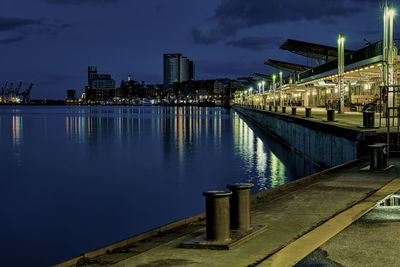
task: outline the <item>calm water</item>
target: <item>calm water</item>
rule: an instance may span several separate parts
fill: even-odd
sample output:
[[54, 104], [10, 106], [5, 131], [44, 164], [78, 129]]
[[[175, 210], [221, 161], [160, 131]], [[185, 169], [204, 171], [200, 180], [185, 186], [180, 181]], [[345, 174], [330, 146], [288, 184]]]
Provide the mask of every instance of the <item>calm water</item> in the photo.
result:
[[0, 229], [2, 266], [46, 266], [179, 219], [204, 212], [204, 200], [201, 194], [205, 190], [225, 188], [226, 184], [236, 182], [253, 182], [256, 186], [252, 193], [283, 184], [316, 171], [312, 164], [283, 147], [257, 128], [251, 125], [235, 112], [217, 108], [104, 107], [19, 107], [0, 106], [0, 152], [1, 182], [0, 192], [1, 214]]

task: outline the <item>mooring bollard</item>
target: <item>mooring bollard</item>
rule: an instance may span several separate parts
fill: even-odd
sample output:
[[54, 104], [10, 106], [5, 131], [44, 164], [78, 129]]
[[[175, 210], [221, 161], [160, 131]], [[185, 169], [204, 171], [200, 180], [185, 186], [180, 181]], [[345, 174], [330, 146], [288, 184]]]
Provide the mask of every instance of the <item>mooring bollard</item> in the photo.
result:
[[387, 166], [387, 144], [383, 143], [376, 143], [378, 144], [368, 145], [368, 147], [370, 155], [370, 169], [371, 171], [376, 170], [384, 170]]
[[226, 187], [232, 191], [232, 195], [230, 199], [230, 228], [233, 230], [237, 230], [242, 232], [246, 232], [251, 230], [250, 207], [250, 190], [254, 185], [250, 183], [237, 183], [228, 185]]
[[333, 109], [328, 109], [327, 112], [327, 121], [334, 121], [335, 119], [335, 110]]
[[296, 107], [292, 107], [292, 115], [296, 115]]
[[210, 241], [222, 242], [226, 242], [230, 241], [230, 219], [229, 200], [229, 196], [232, 195], [232, 192], [222, 191], [208, 191], [202, 193], [206, 198], [206, 239]]
[[278, 112], [278, 106], [274, 106], [274, 111], [277, 112]]
[[307, 117], [311, 117], [311, 108], [310, 107], [306, 107], [305, 110], [305, 116]]
[[364, 111], [363, 114], [363, 128], [373, 128], [374, 126], [374, 122], [375, 112], [371, 111]]
[[286, 113], [286, 107], [284, 105], [282, 108], [282, 113]]

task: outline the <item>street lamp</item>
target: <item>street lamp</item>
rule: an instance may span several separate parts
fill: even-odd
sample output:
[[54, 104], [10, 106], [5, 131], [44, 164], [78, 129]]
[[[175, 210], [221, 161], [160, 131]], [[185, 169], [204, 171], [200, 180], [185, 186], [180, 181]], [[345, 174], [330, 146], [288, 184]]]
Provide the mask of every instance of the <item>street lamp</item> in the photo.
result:
[[283, 103], [282, 95], [283, 83], [282, 75], [283, 75], [282, 71], [279, 72], [280, 82], [280, 107], [282, 107]]
[[276, 83], [276, 76], [274, 73], [272, 77], [273, 79], [273, 105], [275, 108], [275, 97]]

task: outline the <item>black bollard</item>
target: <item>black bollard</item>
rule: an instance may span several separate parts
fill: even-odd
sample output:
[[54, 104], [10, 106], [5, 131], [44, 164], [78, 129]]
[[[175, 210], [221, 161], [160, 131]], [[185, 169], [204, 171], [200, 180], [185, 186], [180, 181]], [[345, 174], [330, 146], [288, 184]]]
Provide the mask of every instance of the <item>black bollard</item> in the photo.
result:
[[305, 116], [307, 117], [311, 117], [311, 107], [306, 107], [305, 110]]
[[373, 128], [374, 126], [374, 122], [375, 112], [371, 111], [364, 111], [363, 114], [363, 128]]
[[229, 200], [229, 196], [232, 195], [232, 192], [222, 191], [208, 191], [202, 193], [206, 198], [206, 239], [210, 241], [223, 242], [227, 242], [231, 240], [230, 235], [230, 221]]
[[335, 110], [333, 109], [328, 109], [327, 112], [327, 119], [326, 121], [330, 122], [335, 121]]
[[251, 230], [250, 205], [250, 189], [255, 186], [250, 183], [237, 183], [228, 185], [226, 187], [232, 191], [232, 195], [230, 199], [230, 228], [233, 230], [237, 230], [242, 232], [246, 232]]

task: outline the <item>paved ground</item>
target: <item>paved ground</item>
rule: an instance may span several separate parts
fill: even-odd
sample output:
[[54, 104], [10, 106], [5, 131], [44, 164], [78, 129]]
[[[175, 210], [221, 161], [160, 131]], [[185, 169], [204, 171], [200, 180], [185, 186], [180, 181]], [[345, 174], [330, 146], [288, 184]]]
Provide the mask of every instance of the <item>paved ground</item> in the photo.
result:
[[[338, 122], [324, 122], [327, 118], [327, 112], [325, 108], [318, 108], [314, 107], [311, 112], [313, 117], [309, 118], [305, 118], [305, 107], [297, 107], [296, 113], [295, 117], [301, 118], [312, 121], [319, 122], [327, 123], [343, 127], [360, 130], [361, 129], [357, 127], [363, 125], [363, 114], [360, 112], [346, 112], [343, 114], [339, 114], [335, 110], [335, 119]], [[381, 129], [374, 129], [377, 131], [386, 131], [386, 119], [381, 117], [381, 113], [375, 113], [375, 127], [381, 126]], [[287, 106], [285, 115], [291, 116], [291, 108]], [[284, 114], [279, 110], [277, 113], [280, 114]], [[393, 120], [390, 124], [393, 125]]]
[[[389, 194], [400, 190], [400, 180], [393, 179], [400, 176], [400, 161], [395, 161], [396, 167], [387, 172], [364, 172], [359, 169], [367, 163], [362, 161], [356, 166], [340, 169], [328, 175], [323, 175], [311, 184], [298, 184], [293, 188], [283, 187], [280, 193], [271, 198], [264, 194], [265, 198], [254, 200], [252, 204], [252, 222], [257, 225], [267, 225], [268, 230], [230, 250], [224, 251], [197, 249], [184, 249], [178, 247], [181, 243], [191, 239], [205, 230], [203, 229], [184, 235], [139, 254], [130, 257], [115, 264], [116, 266], [244, 266], [260, 264], [266, 266], [290, 266], [302, 259], [350, 224], [370, 208], [378, 200]], [[292, 259], [290, 253], [283, 256], [290, 258], [281, 263], [284, 248], [297, 245], [302, 238], [307, 239], [305, 244], [301, 244], [301, 253], [294, 253]], [[344, 213], [361, 201], [365, 201], [369, 197], [374, 197], [372, 201], [368, 201], [351, 214]], [[331, 222], [338, 216], [341, 218], [340, 223]], [[320, 230], [325, 234], [314, 234]], [[102, 263], [94, 261], [93, 266]], [[278, 261], [273, 260], [278, 257]]]
[[400, 250], [398, 244], [400, 233], [400, 222], [399, 218], [393, 220], [385, 218], [370, 220], [366, 214], [343, 231], [331, 239], [295, 266], [311, 266], [305, 264], [314, 264], [320, 266], [400, 266], [400, 261], [399, 254]]

